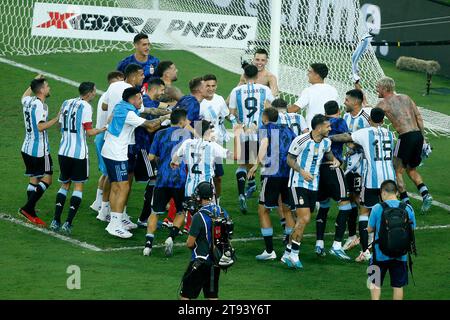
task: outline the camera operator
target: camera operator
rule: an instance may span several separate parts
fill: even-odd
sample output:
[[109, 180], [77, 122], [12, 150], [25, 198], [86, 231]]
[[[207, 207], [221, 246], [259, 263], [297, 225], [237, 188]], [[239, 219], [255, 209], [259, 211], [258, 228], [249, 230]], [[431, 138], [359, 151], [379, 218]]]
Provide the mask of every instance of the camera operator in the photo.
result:
[[219, 288], [219, 277], [221, 269], [226, 269], [234, 263], [233, 256], [234, 252], [229, 242], [232, 232], [232, 222], [227, 213], [220, 207], [213, 202], [214, 194], [212, 183], [206, 182], [200, 182], [195, 189], [191, 199], [187, 204], [191, 208], [193, 212], [198, 212], [193, 216], [187, 243], [187, 247], [192, 250], [192, 255], [191, 260], [182, 280], [182, 288], [180, 294], [181, 300], [188, 300], [197, 298], [203, 288], [204, 297], [209, 300], [217, 300]]

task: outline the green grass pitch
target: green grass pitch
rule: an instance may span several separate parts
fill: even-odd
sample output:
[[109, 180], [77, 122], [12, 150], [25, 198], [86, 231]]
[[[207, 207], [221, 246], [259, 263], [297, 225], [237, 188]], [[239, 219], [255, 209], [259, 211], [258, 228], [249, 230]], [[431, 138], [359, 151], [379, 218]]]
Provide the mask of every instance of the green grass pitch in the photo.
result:
[[[0, 220], [0, 299], [176, 299], [181, 277], [189, 261], [190, 251], [183, 246], [175, 248], [173, 257], [166, 259], [162, 249], [155, 249], [151, 258], [141, 256], [141, 250], [129, 250], [114, 252], [95, 252], [4, 220]], [[263, 241], [236, 242], [238, 261], [227, 274], [222, 274], [220, 284], [220, 299], [369, 299], [369, 293], [366, 287], [365, 265], [338, 261], [330, 256], [320, 259], [313, 252], [315, 237], [305, 237], [301, 247], [301, 258], [305, 268], [300, 271], [288, 270], [279, 260], [259, 264], [254, 257], [263, 250]], [[20, 97], [34, 74], [5, 64], [0, 64], [2, 79], [0, 91], [2, 109], [0, 119], [0, 173], [3, 178], [0, 184], [0, 213], [13, 215], [24, 202], [27, 182], [20, 153], [24, 133]], [[450, 254], [449, 229], [417, 230], [418, 256], [415, 260], [414, 270], [416, 285], [409, 284], [405, 292], [405, 299], [449, 299], [448, 280], [448, 265]], [[14, 60], [76, 81], [94, 81], [99, 89], [105, 90], [107, 86], [105, 78], [106, 73], [114, 69], [118, 61], [129, 53], [121, 52], [89, 54], [62, 54], [27, 57], [9, 57]], [[95, 219], [95, 214], [89, 207], [95, 197], [98, 173], [94, 144], [92, 137], [89, 141], [90, 155], [90, 180], [86, 183], [82, 205], [74, 222], [73, 238], [104, 248], [116, 248], [143, 245], [145, 230], [138, 230], [130, 240], [115, 239], [106, 233], [104, 224]], [[219, 80], [218, 93], [226, 96], [238, 82], [238, 77], [189, 53], [178, 51], [161, 51], [153, 50], [153, 54], [164, 60], [169, 59], [175, 62], [179, 70], [178, 86], [186, 93], [188, 79], [208, 73], [215, 73]], [[448, 159], [450, 155], [448, 138], [429, 136], [434, 149], [431, 157], [420, 170], [435, 199], [446, 204], [450, 204]], [[236, 165], [226, 165], [221, 204], [231, 213], [235, 222], [236, 238], [260, 237], [256, 197], [249, 200], [249, 213], [244, 216], [239, 213], [234, 175]], [[397, 79], [398, 91], [408, 94], [420, 105], [449, 115], [448, 96], [434, 94], [422, 97], [426, 76], [412, 72], [398, 71], [390, 62], [381, 62], [385, 73]], [[59, 167], [57, 161], [57, 153], [60, 136], [58, 129], [54, 127], [48, 130], [54, 164], [54, 182], [38, 204], [40, 215], [47, 223], [51, 221], [58, 184]], [[51, 117], [55, 115], [62, 102], [77, 95], [77, 88], [49, 79], [52, 96], [47, 100]], [[450, 225], [450, 212], [433, 205], [431, 212], [425, 216], [417, 214], [418, 226]], [[142, 207], [144, 185], [134, 184], [128, 207], [129, 214], [136, 219]], [[66, 270], [72, 264], [81, 268], [81, 290], [68, 290], [66, 286], [67, 275]], [[449, 79], [433, 77], [433, 87], [450, 87]], [[336, 209], [330, 211], [327, 232], [333, 232]], [[281, 235], [277, 214], [272, 212], [275, 234]], [[159, 230], [156, 236], [157, 243], [162, 243], [167, 235], [167, 230]], [[283, 248], [281, 240], [275, 240], [274, 245], [279, 258]], [[306, 233], [315, 233], [313, 218]], [[420, 202], [413, 200], [414, 209], [419, 212]], [[391, 298], [391, 290], [385, 290], [383, 298]], [[359, 253], [357, 248], [349, 252], [353, 258]], [[331, 246], [332, 238], [326, 237], [326, 247]], [[409, 191], [417, 192], [409, 182]], [[176, 242], [184, 242], [186, 237], [182, 236]], [[97, 100], [92, 103], [95, 110]]]

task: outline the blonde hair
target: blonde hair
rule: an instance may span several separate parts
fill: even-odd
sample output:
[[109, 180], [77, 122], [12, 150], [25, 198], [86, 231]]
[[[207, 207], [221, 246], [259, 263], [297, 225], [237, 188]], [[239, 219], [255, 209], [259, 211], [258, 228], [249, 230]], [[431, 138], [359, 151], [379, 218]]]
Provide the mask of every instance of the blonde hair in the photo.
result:
[[378, 86], [383, 89], [384, 89], [389, 92], [394, 92], [395, 88], [395, 82], [392, 78], [388, 77], [381, 77], [377, 82], [377, 86]]

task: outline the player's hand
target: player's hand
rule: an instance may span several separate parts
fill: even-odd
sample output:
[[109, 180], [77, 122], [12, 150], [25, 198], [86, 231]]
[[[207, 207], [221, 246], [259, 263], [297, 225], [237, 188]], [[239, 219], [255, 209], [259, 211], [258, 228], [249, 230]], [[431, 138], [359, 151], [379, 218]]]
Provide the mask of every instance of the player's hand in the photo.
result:
[[256, 163], [253, 167], [252, 166], [248, 172], [247, 177], [249, 179], [250, 179], [254, 177], [256, 172], [258, 168], [258, 166]]
[[101, 132], [105, 132], [107, 129], [106, 125], [105, 127], [99, 129], [100, 134]]
[[170, 166], [172, 169], [177, 169], [179, 166], [179, 164], [172, 162], [171, 161]]
[[300, 171], [302, 172], [300, 172], [302, 176], [305, 180], [305, 181], [309, 181], [308, 182], [313, 180], [313, 176], [308, 172], [303, 170]]
[[332, 168], [336, 168], [340, 167], [341, 163], [340, 162], [337, 158], [333, 158], [332, 164], [329, 166]]

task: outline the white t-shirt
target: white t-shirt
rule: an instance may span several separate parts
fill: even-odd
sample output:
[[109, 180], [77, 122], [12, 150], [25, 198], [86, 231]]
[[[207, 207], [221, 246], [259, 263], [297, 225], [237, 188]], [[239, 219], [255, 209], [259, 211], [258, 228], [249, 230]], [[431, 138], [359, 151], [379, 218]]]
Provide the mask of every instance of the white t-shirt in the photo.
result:
[[100, 129], [106, 126], [107, 125], [108, 113], [107, 111], [103, 111], [102, 106], [106, 92], [102, 94], [102, 95], [99, 99], [97, 107], [96, 125], [95, 127], [96, 129]]
[[111, 134], [108, 130], [105, 134], [105, 142], [101, 152], [101, 155], [109, 159], [117, 161], [128, 161], [128, 146], [130, 143], [131, 137], [134, 136], [134, 132], [135, 128], [141, 125], [145, 122], [145, 119], [140, 117], [133, 112], [129, 111], [126, 117], [122, 127], [119, 129], [118, 136]]
[[104, 103], [108, 105], [107, 115], [107, 119], [108, 119], [113, 111], [114, 107], [121, 101], [122, 101], [122, 95], [125, 89], [132, 87], [129, 83], [127, 83], [124, 81], [118, 81], [111, 84], [103, 95]]
[[228, 134], [224, 125], [224, 121], [225, 117], [229, 115], [229, 110], [223, 97], [214, 93], [213, 99], [211, 100], [204, 99], [200, 104], [200, 117], [205, 120], [212, 122], [214, 126], [214, 133], [216, 138], [216, 142], [222, 145], [224, 141], [229, 141], [230, 138]]
[[338, 93], [336, 89], [332, 86], [328, 84], [322, 83], [318, 83], [304, 89], [295, 103], [299, 107], [306, 110], [306, 121], [309, 128], [311, 131], [311, 121], [315, 114], [325, 114], [324, 105], [327, 102], [331, 100], [338, 101]]

